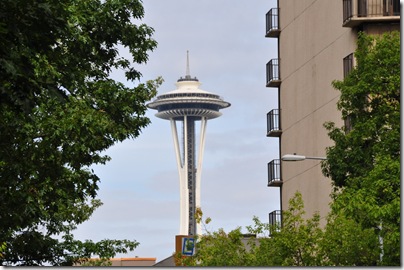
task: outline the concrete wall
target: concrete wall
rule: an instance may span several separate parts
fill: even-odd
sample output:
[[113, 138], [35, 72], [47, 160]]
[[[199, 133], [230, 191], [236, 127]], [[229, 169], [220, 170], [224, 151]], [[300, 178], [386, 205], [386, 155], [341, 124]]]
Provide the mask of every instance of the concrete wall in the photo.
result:
[[[294, 153], [307, 156], [325, 156], [325, 149], [332, 144], [323, 125], [326, 121], [333, 121], [339, 126], [343, 125], [341, 115], [336, 106], [340, 93], [332, 87], [331, 81], [343, 79], [343, 58], [355, 51], [357, 34], [355, 30], [343, 27], [342, 1], [328, 0], [317, 1], [313, 0], [279, 0], [280, 26], [281, 30], [279, 41], [280, 74], [282, 82], [280, 88], [280, 101], [282, 132], [280, 143], [281, 156]], [[282, 208], [287, 209], [289, 200], [298, 190], [302, 193], [306, 212], [308, 217], [318, 210], [322, 218], [322, 223], [325, 224], [325, 217], [329, 210], [331, 186], [331, 181], [322, 175], [320, 161], [311, 160], [296, 162], [282, 162]]]
[[111, 259], [112, 265], [110, 266], [153, 266], [156, 262], [156, 258], [140, 258], [136, 257], [134, 258], [115, 258]]
[[[335, 123], [339, 127], [343, 126], [342, 114], [337, 109], [337, 103], [339, 99], [339, 92], [332, 87], [332, 80], [343, 80], [343, 58], [356, 51], [357, 31], [361, 30], [369, 34], [381, 34], [387, 31], [400, 30], [400, 16], [384, 16], [376, 18], [361, 18], [362, 22], [355, 22], [351, 27], [343, 27], [343, 0], [278, 0], [280, 24], [279, 49], [281, 85], [279, 91], [279, 98], [282, 132], [280, 139], [280, 156], [294, 153], [307, 156], [325, 156], [327, 147], [333, 145], [323, 124], [330, 121]], [[320, 161], [311, 160], [296, 162], [288, 162], [282, 161], [281, 166], [282, 173], [281, 202], [283, 210], [287, 209], [289, 200], [293, 197], [296, 191], [301, 191], [305, 205], [306, 217], [310, 217], [316, 212], [320, 213], [322, 226], [326, 222], [325, 217], [329, 211], [330, 193], [332, 189], [331, 180], [322, 175]], [[353, 1], [355, 11], [357, 2]]]

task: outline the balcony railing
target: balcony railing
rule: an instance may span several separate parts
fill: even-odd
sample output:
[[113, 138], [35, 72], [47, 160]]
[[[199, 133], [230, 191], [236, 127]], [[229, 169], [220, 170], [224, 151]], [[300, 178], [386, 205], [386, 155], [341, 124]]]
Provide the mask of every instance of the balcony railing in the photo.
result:
[[266, 14], [266, 33], [265, 37], [279, 37], [280, 30], [279, 25], [279, 9], [277, 8], [271, 8]]
[[267, 77], [267, 82], [266, 86], [269, 87], [277, 87], [279, 86], [281, 82], [280, 78], [279, 65], [279, 59], [272, 59], [267, 63], [266, 68], [267, 74], [266, 79]]
[[281, 130], [280, 119], [280, 110], [278, 109], [274, 109], [267, 113], [267, 137], [279, 137], [282, 132]]
[[269, 218], [270, 232], [269, 230], [270, 235], [272, 235], [274, 231], [274, 230], [279, 231], [282, 225], [282, 214], [280, 210], [276, 210], [269, 213]]
[[343, 26], [348, 27], [354, 27], [364, 22], [370, 21], [374, 22], [393, 21], [400, 21], [400, 0], [343, 0]]
[[281, 174], [281, 164], [279, 159], [275, 159], [268, 163], [268, 186], [273, 186], [278, 187], [282, 185]]

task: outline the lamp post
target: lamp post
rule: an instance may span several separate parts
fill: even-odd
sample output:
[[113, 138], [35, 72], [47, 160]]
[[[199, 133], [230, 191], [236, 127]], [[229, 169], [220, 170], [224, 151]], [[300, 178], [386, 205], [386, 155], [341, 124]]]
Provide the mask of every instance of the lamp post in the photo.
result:
[[307, 156], [292, 154], [287, 154], [281, 157], [283, 158], [280, 158], [284, 161], [300, 161], [308, 159], [315, 160], [325, 160], [328, 158], [324, 157], [317, 157]]
[[[325, 160], [328, 158], [324, 157], [317, 157], [307, 156], [292, 154], [286, 154], [281, 157], [282, 162], [283, 161], [302, 161], [307, 159], [318, 160]], [[280, 192], [281, 196], [281, 210], [283, 209], [282, 204], [282, 186], [280, 186], [281, 190]]]

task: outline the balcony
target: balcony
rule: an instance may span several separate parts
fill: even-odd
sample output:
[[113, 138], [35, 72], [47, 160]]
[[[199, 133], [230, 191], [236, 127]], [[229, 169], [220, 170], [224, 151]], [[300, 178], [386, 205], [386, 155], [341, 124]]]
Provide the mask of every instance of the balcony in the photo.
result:
[[277, 8], [273, 8], [268, 12], [266, 14], [266, 32], [265, 37], [279, 37], [280, 32], [279, 23], [279, 9]]
[[280, 117], [280, 110], [278, 109], [274, 109], [267, 113], [267, 137], [278, 137], [281, 135], [282, 131], [281, 132]]
[[269, 227], [270, 225], [269, 233], [271, 236], [275, 229], [275, 231], [279, 231], [282, 225], [282, 215], [280, 210], [276, 210], [269, 213]]
[[279, 86], [281, 82], [280, 78], [279, 65], [279, 59], [273, 59], [269, 61], [266, 66], [266, 73], [267, 71], [266, 78], [267, 80], [266, 87], [277, 87]]
[[268, 163], [268, 186], [271, 187], [279, 187], [282, 185], [281, 174], [281, 166], [280, 161], [279, 159], [275, 159]]
[[400, 22], [400, 0], [343, 0], [343, 27], [356, 27], [363, 23], [372, 22], [384, 23], [387, 22]]

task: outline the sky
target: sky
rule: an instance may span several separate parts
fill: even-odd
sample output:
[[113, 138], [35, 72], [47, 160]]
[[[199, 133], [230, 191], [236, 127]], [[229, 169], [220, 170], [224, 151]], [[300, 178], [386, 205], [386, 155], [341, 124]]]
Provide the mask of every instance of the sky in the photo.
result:
[[[277, 138], [266, 137], [266, 113], [278, 107], [277, 89], [266, 87], [266, 63], [273, 58], [277, 58], [277, 38], [265, 38], [265, 13], [276, 6], [276, 0], [144, 0], [145, 18], [141, 21], [155, 29], [154, 38], [158, 43], [157, 49], [149, 53], [149, 62], [137, 68], [143, 75], [142, 82], [163, 76], [164, 82], [157, 91], [159, 95], [176, 89], [175, 82], [186, 75], [186, 55], [189, 50], [190, 75], [197, 78], [201, 84], [200, 89], [217, 94], [231, 103], [231, 107], [222, 110], [223, 116], [208, 121], [202, 170], [201, 191], [201, 206], [204, 216], [213, 219], [207, 227], [211, 232], [222, 228], [229, 231], [241, 226], [246, 233], [245, 227], [253, 224], [252, 219], [256, 215], [262, 222], [268, 222], [268, 214], [280, 208], [279, 187], [268, 187], [267, 162], [279, 158]], [[105, 165], [94, 166], [95, 172], [101, 179], [98, 197], [103, 203], [88, 221], [80, 225], [74, 234], [80, 240], [124, 239], [135, 240], [141, 244], [133, 251], [117, 257], [155, 257], [158, 262], [172, 255], [175, 249], [175, 237], [179, 232], [179, 181], [172, 135], [169, 121], [155, 117], [156, 111], [149, 109], [146, 115], [151, 119], [152, 123], [144, 129], [139, 137], [116, 144], [104, 153], [113, 159]], [[127, 84], [122, 74], [116, 73], [115, 79]]]

